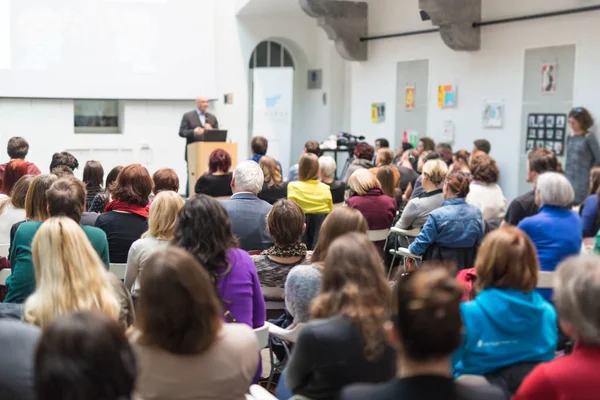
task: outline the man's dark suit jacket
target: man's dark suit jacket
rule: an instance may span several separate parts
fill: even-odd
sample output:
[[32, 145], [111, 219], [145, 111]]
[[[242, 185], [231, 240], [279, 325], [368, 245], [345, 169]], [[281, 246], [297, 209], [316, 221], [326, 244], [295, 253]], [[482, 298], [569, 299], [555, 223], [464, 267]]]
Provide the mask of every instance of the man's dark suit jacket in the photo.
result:
[[[199, 127], [204, 128], [201, 122], [198, 114], [196, 110], [194, 110], [184, 114], [181, 123], [179, 133], [180, 137], [186, 138], [185, 158], [187, 161], [187, 145], [196, 141], [196, 136], [193, 130]], [[212, 128], [217, 129], [219, 128], [217, 118], [213, 115], [209, 113], [206, 113], [206, 122], [212, 126]]]

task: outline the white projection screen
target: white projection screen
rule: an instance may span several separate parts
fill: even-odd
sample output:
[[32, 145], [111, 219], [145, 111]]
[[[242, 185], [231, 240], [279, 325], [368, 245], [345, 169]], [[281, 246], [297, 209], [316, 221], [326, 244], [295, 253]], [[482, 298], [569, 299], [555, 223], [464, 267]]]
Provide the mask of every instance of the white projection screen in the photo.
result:
[[190, 99], [200, 95], [216, 98], [215, 75], [215, 0], [0, 0], [0, 97], [114, 99]]

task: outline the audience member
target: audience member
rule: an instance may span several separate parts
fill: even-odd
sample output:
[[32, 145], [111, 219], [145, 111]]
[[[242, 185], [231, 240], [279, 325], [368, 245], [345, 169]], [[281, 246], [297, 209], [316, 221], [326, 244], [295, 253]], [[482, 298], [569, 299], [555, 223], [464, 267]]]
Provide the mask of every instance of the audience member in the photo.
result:
[[57, 166], [51, 170], [51, 173], [56, 176], [60, 179], [65, 178], [74, 178], [75, 176], [73, 170], [69, 167], [65, 165], [59, 165]]
[[[230, 200], [224, 200], [220, 203], [228, 213], [233, 233], [240, 243], [240, 247], [244, 250], [249, 251], [265, 250], [271, 246], [273, 242], [266, 232], [266, 217], [272, 206], [265, 201], [258, 198], [258, 194], [262, 189], [264, 181], [264, 176], [260, 167], [256, 162], [249, 160], [240, 163], [234, 170], [231, 186], [233, 194]], [[208, 230], [212, 229], [209, 225]]]
[[414, 163], [417, 158], [412, 154], [412, 151], [408, 150], [403, 153], [403, 154], [399, 163], [398, 164], [398, 168], [400, 172], [400, 189], [404, 195], [407, 193], [408, 189], [414, 187], [416, 181], [419, 175], [413, 168]]
[[288, 198], [296, 203], [301, 207], [305, 214], [327, 214], [331, 212], [333, 207], [332, 194], [329, 186], [323, 183], [318, 181], [320, 170], [317, 156], [311, 153], [307, 153], [302, 155], [299, 162], [299, 180], [295, 182], [290, 182], [288, 186]]
[[398, 173], [398, 169], [391, 165], [387, 165], [379, 168], [376, 174], [376, 178], [379, 182], [382, 190], [384, 194], [390, 197], [395, 200], [397, 209], [403, 206], [402, 194], [397, 183], [399, 182], [395, 182], [395, 174]]
[[575, 204], [581, 204], [585, 199], [588, 194], [591, 168], [600, 162], [600, 148], [596, 136], [590, 130], [594, 124], [594, 120], [588, 110], [582, 107], [577, 107], [570, 111], [568, 120], [572, 131], [572, 135], [567, 135], [566, 152], [565, 173], [573, 188], [574, 192], [574, 200]]
[[287, 197], [287, 183], [283, 181], [283, 179], [280, 168], [276, 160], [269, 156], [264, 156], [260, 159], [259, 164], [263, 172], [264, 177], [264, 181], [262, 189], [258, 196], [261, 199], [272, 205], [278, 200]]
[[[367, 170], [358, 170], [349, 178], [349, 185], [351, 192], [350, 197], [346, 200], [346, 204], [350, 207], [359, 210], [363, 215], [367, 221], [370, 231], [389, 230], [396, 215], [396, 200], [384, 194], [380, 184], [376, 177]], [[385, 244], [385, 240], [380, 240], [375, 242], [380, 252], [383, 253], [383, 248]]]
[[403, 155], [410, 150], [414, 149], [413, 148], [412, 144], [411, 144], [407, 142], [404, 142], [400, 145], [399, 145], [396, 151], [394, 159], [394, 164], [399, 164]]
[[110, 188], [117, 179], [119, 174], [123, 168], [123, 166], [116, 166], [111, 170], [107, 176], [103, 192], [98, 193], [93, 200], [91, 206], [87, 211], [97, 213], [103, 213], [106, 207], [110, 201], [112, 201], [110, 193]]
[[[320, 144], [314, 140], [306, 141], [304, 148], [303, 153], [310, 153], [315, 154], [318, 158], [321, 153], [320, 148]], [[290, 182], [298, 180], [298, 176], [299, 164], [295, 164], [290, 168], [287, 181]]]
[[435, 151], [442, 155], [444, 162], [446, 162], [447, 166], [450, 167], [453, 163], [453, 159], [454, 155], [452, 150], [452, 146], [448, 143], [438, 143]]
[[179, 179], [177, 174], [175, 170], [170, 168], [165, 168], [157, 170], [152, 176], [153, 186], [152, 195], [155, 196], [164, 191], [171, 191], [177, 193], [179, 192]]
[[133, 343], [139, 366], [139, 375], [136, 392], [143, 399], [210, 399], [236, 400], [244, 398], [258, 365], [259, 359], [255, 334], [249, 327], [242, 324], [224, 324], [221, 305], [214, 291], [210, 276], [199, 262], [188, 253], [180, 249], [171, 247], [154, 253], [150, 258], [142, 276], [138, 306], [140, 331], [134, 335]]
[[498, 389], [488, 386], [468, 386], [452, 379], [451, 362], [451, 353], [460, 346], [463, 328], [459, 308], [462, 292], [461, 286], [448, 272], [446, 268], [436, 267], [419, 269], [399, 281], [394, 298], [396, 314], [385, 325], [385, 330], [388, 341], [397, 349], [397, 377], [389, 382], [380, 384], [357, 384], [343, 389], [341, 400], [376, 400], [409, 399], [444, 400], [450, 399], [463, 400], [504, 400]]
[[[473, 257], [476, 252], [476, 247], [480, 244], [484, 234], [484, 226], [481, 212], [477, 207], [467, 204], [465, 199], [469, 192], [469, 177], [463, 173], [452, 173], [446, 178], [443, 190], [444, 202], [441, 207], [431, 212], [428, 219], [417, 238], [408, 248], [411, 253], [417, 255], [427, 255], [429, 259], [439, 259], [444, 257], [444, 252], [448, 249], [470, 249]], [[431, 252], [435, 252], [439, 255], [431, 257]], [[471, 266], [469, 265], [458, 266], [462, 268]]]
[[129, 400], [133, 399], [137, 369], [134, 353], [122, 330], [113, 320], [99, 313], [77, 312], [58, 318], [44, 331], [35, 355], [35, 390], [38, 400]]
[[[540, 208], [538, 214], [524, 219], [517, 226], [524, 231], [532, 241], [536, 248], [541, 270], [546, 271], [554, 271], [556, 267], [563, 259], [580, 253], [582, 242], [582, 226], [580, 218], [571, 208], [574, 198], [573, 188], [565, 176], [559, 173], [547, 172], [538, 177], [536, 187], [536, 202]], [[540, 291], [546, 300], [551, 301], [551, 289], [541, 289]]]
[[[350, 384], [360, 382], [380, 382], [388, 380], [394, 376], [396, 369], [393, 349], [386, 344], [382, 330], [384, 322], [388, 315], [391, 297], [390, 290], [375, 247], [364, 234], [350, 233], [335, 240], [328, 251], [325, 264], [333, 267], [323, 269], [321, 294], [313, 301], [311, 315], [316, 321], [309, 323], [301, 332], [284, 375], [287, 388], [296, 395], [302, 395], [314, 400], [338, 398], [341, 389]], [[285, 386], [280, 378], [279, 399], [285, 399]]]
[[421, 155], [424, 151], [433, 152], [435, 149], [435, 141], [432, 139], [428, 137], [421, 137], [418, 143], [416, 148], [417, 154], [417, 156], [421, 156]]
[[597, 256], [568, 258], [557, 268], [556, 286], [554, 292], [554, 302], [562, 330], [576, 342], [572, 354], [557, 358], [553, 361], [539, 365], [527, 376], [513, 399], [518, 400], [540, 399], [549, 400], [590, 400], [595, 398], [600, 389], [600, 371], [597, 366], [600, 361], [600, 311], [597, 300], [600, 295], [600, 261]]
[[233, 174], [230, 171], [232, 164], [231, 156], [224, 149], [214, 149], [209, 156], [209, 171], [201, 176], [196, 183], [195, 188], [195, 193], [208, 195], [212, 197], [224, 197], [232, 195], [231, 183]]
[[0, 398], [6, 400], [35, 400], [34, 385], [34, 356], [41, 334], [41, 328], [19, 321], [4, 319], [0, 319], [0, 347], [2, 350], [2, 362], [0, 362]]
[[474, 147], [472, 152], [472, 156], [473, 156], [485, 153], [487, 155], [489, 155], [491, 151], [491, 145], [489, 141], [485, 139], [478, 139], [473, 142]]
[[444, 201], [443, 191], [441, 187], [448, 174], [448, 166], [440, 159], [427, 161], [423, 167], [422, 182], [424, 193], [409, 202], [402, 213], [400, 220], [396, 223], [396, 227], [402, 229], [410, 229], [421, 228], [427, 221], [431, 212], [441, 207]]
[[127, 260], [127, 266], [125, 278], [125, 287], [134, 294], [139, 290], [139, 279], [152, 254], [158, 250], [167, 247], [174, 237], [178, 214], [185, 203], [181, 196], [173, 191], [162, 191], [155, 198], [150, 207], [148, 222], [148, 231], [143, 234], [141, 239], [136, 240], [130, 247]]
[[417, 169], [420, 174], [415, 181], [407, 191], [410, 192], [409, 199], [412, 200], [417, 198], [425, 193], [422, 183], [423, 175], [422, 175], [424, 164], [431, 160], [444, 160], [442, 155], [437, 152], [430, 152], [426, 151], [421, 154], [418, 161]]
[[580, 208], [580, 212], [582, 221], [583, 233], [583, 237], [586, 238], [595, 237], [600, 227], [600, 220], [598, 212], [600, 197], [600, 167], [594, 167], [590, 172], [590, 185], [589, 194]]
[[251, 256], [257, 271], [261, 286], [273, 288], [284, 288], [286, 279], [289, 272], [296, 265], [309, 263], [312, 252], [307, 251], [307, 247], [302, 241], [302, 237], [305, 227], [305, 215], [301, 208], [291, 200], [281, 199], [275, 203], [267, 217], [267, 231], [274, 241], [274, 246], [264, 251], [259, 255]]
[[[476, 286], [478, 293], [474, 300], [461, 304], [461, 313], [465, 331], [462, 345], [453, 358], [455, 376], [466, 374], [473, 375], [485, 375], [493, 382], [499, 381], [507, 394], [514, 393], [523, 379], [537, 363], [551, 360], [554, 356], [558, 337], [556, 314], [553, 307], [534, 291], [537, 284], [539, 266], [534, 246], [525, 233], [514, 227], [504, 227], [487, 235], [481, 246], [475, 265], [477, 276]], [[508, 368], [512, 371], [502, 374], [502, 370]], [[500, 375], [493, 379], [490, 374]], [[502, 379], [505, 374], [510, 379]]]
[[378, 138], [380, 139], [376, 139], [375, 144], [375, 151], [377, 151], [384, 148], [389, 148], [390, 146], [389, 142], [387, 139], [383, 138]]
[[349, 232], [367, 233], [368, 227], [367, 221], [359, 211], [348, 207], [341, 207], [333, 210], [324, 220], [316, 247], [311, 257], [311, 265], [298, 265], [289, 272], [285, 284], [285, 299], [286, 309], [293, 318], [294, 325], [307, 322], [310, 317], [310, 304], [320, 291], [322, 272], [325, 267], [325, 259], [331, 243], [337, 238]]
[[474, 205], [480, 209], [482, 213], [484, 221], [490, 226], [494, 228], [498, 227], [504, 218], [506, 211], [506, 207], [507, 201], [500, 186], [497, 183], [499, 176], [499, 170], [494, 159], [484, 154], [479, 154], [472, 157], [470, 161], [471, 180], [469, 193], [466, 198], [468, 204]]
[[129, 250], [133, 242], [140, 238], [143, 233], [147, 231], [149, 211], [147, 206], [153, 185], [152, 179], [144, 166], [135, 164], [123, 168], [116, 180], [110, 187], [110, 192], [112, 200], [106, 207], [103, 214], [98, 217], [95, 226], [103, 230], [108, 240], [110, 259], [112, 263], [126, 263]]
[[[41, 229], [42, 221], [26, 222], [20, 225], [16, 231], [14, 240], [11, 244], [10, 259], [12, 271], [7, 280], [7, 295], [4, 302], [9, 303], [23, 303], [36, 287], [36, 276], [34, 272], [35, 256], [32, 252], [32, 243], [37, 232]], [[78, 224], [85, 207], [85, 189], [83, 183], [77, 180], [62, 179], [53, 183], [46, 193], [47, 209], [50, 217], [67, 216]], [[80, 225], [88, 239], [87, 243], [93, 247], [107, 270], [110, 262], [106, 235], [100, 230], [93, 227]], [[43, 262], [53, 263], [58, 261], [58, 254], [55, 258], [49, 253], [44, 253]], [[62, 235], [59, 228], [55, 239], [60, 249], [62, 241]], [[74, 250], [61, 248], [61, 252]], [[71, 262], [81, 263], [80, 258]], [[82, 264], [77, 266], [82, 268], [88, 265]], [[65, 238], [64, 248], [68, 245]], [[61, 229], [63, 224], [59, 224]]]
[[[17, 159], [24, 160], [28, 154], [29, 148], [29, 144], [24, 138], [20, 137], [11, 137], [7, 144], [7, 153], [10, 158], [10, 161]], [[41, 170], [32, 162], [27, 162], [27, 174], [32, 175], [37, 175], [41, 174]], [[8, 163], [0, 164], [0, 178], [2, 178], [7, 167]]]
[[319, 159], [319, 163], [320, 181], [329, 186], [332, 196], [332, 200], [333, 204], [339, 204], [344, 202], [345, 197], [346, 185], [343, 180], [335, 180], [335, 173], [337, 166], [334, 158], [330, 156], [321, 156]]
[[[177, 246], [189, 251], [209, 273], [220, 299], [225, 312], [225, 318], [231, 322], [239, 322], [248, 325], [252, 328], [262, 327], [265, 320], [265, 306], [256, 269], [248, 254], [238, 247], [238, 242], [233, 233], [231, 223], [226, 211], [218, 201], [206, 195], [195, 195], [186, 202], [180, 213], [173, 242]], [[141, 288], [143, 292], [144, 275], [142, 274]], [[236, 182], [237, 173], [237, 167], [233, 177]], [[253, 221], [256, 226], [258, 221]], [[257, 163], [251, 162], [257, 167]]]
[[451, 170], [452, 173], [461, 172], [470, 175], [471, 172], [469, 166], [469, 160], [472, 154], [465, 150], [458, 150], [453, 157], [453, 162]]
[[[89, 235], [70, 217], [58, 217], [50, 219], [39, 226], [32, 243], [32, 258], [35, 271], [35, 290], [25, 303], [24, 320], [45, 329], [55, 318], [66, 313], [77, 311], [97, 310], [118, 321], [120, 307], [113, 289], [109, 283], [106, 267], [98, 256], [92, 244], [96, 239], [88, 240]], [[56, 186], [63, 182], [59, 180], [50, 191], [54, 191]], [[17, 234], [25, 228], [23, 225]]]
[[509, 206], [505, 218], [505, 222], [512, 225], [518, 225], [520, 221], [527, 217], [538, 214], [538, 207], [535, 200], [535, 187], [538, 177], [545, 172], [563, 172], [561, 165], [557, 158], [555, 153], [549, 150], [538, 148], [528, 153], [527, 176], [527, 181], [533, 184], [534, 188], [530, 191], [514, 199]]
[[[375, 166], [369, 170], [376, 176], [379, 169], [384, 166], [392, 165], [393, 159], [393, 151], [388, 148], [382, 148], [377, 151], [376, 156]], [[396, 168], [393, 169], [394, 177], [394, 186], [399, 188], [400, 176], [400, 171]]]
[[102, 166], [99, 161], [90, 160], [86, 162], [83, 172], [83, 181], [86, 186], [86, 210], [90, 209], [95, 196], [103, 191], [102, 185], [104, 178], [104, 171]]
[[51, 172], [55, 168], [61, 165], [64, 165], [68, 167], [73, 171], [79, 167], [78, 161], [71, 153], [67, 152], [61, 152], [53, 154], [49, 169]]
[[10, 197], [12, 189], [15, 185], [21, 178], [27, 174], [28, 167], [27, 162], [21, 159], [15, 159], [10, 161], [7, 165], [2, 178], [2, 187], [0, 191], [0, 197]]
[[25, 205], [25, 201], [26, 195], [31, 183], [34, 179], [34, 175], [25, 175], [19, 179], [12, 189], [10, 197], [6, 198], [0, 199], [0, 243], [5, 244], [10, 244], [10, 232], [13, 225], [21, 221], [25, 220], [26, 216]]
[[361, 142], [356, 145], [353, 153], [354, 157], [351, 163], [348, 167], [346, 173], [342, 179], [346, 184], [350, 177], [356, 170], [361, 169], [369, 169], [373, 167], [372, 161], [374, 153], [374, 148], [366, 142]]
[[252, 156], [251, 160], [258, 163], [263, 156], [266, 155], [268, 148], [268, 141], [265, 137], [261, 136], [256, 136], [251, 139], [251, 148]]

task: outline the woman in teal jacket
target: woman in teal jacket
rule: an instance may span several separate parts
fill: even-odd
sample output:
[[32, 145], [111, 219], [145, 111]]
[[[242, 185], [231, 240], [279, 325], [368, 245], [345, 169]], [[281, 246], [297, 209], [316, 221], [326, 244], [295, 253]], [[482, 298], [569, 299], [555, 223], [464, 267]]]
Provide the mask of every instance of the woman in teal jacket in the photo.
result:
[[535, 290], [537, 283], [539, 265], [534, 246], [525, 233], [515, 227], [505, 227], [488, 234], [479, 251], [475, 266], [477, 274], [477, 288], [481, 291], [474, 300], [461, 304], [461, 311], [465, 332], [462, 345], [453, 356], [454, 372], [456, 377], [464, 374], [483, 375], [495, 372], [505, 367], [520, 363], [532, 363], [550, 361], [554, 357], [557, 339], [557, 317], [553, 306], [542, 298]]

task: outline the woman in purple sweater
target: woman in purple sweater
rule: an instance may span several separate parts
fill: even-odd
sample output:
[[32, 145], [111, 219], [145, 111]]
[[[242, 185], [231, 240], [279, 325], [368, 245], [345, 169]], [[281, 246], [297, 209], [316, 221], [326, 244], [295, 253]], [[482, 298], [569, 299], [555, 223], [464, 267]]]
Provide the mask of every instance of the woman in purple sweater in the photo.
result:
[[258, 276], [253, 261], [246, 252], [238, 248], [238, 241], [233, 235], [230, 220], [227, 213], [217, 200], [205, 195], [196, 195], [188, 199], [180, 213], [173, 244], [190, 252], [210, 274], [221, 302], [224, 313], [223, 317], [225, 321], [243, 323], [253, 328], [263, 327], [266, 317], [266, 310]]

